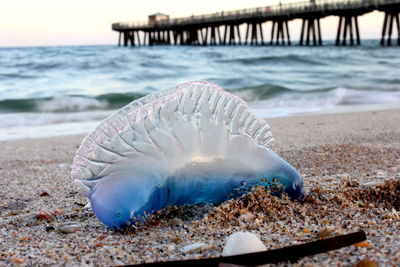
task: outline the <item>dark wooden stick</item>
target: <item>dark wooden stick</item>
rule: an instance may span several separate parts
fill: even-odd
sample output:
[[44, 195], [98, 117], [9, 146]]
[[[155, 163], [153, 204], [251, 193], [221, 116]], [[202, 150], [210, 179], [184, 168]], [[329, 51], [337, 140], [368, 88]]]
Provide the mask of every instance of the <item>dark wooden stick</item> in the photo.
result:
[[160, 262], [135, 265], [129, 265], [132, 266], [144, 266], [148, 267], [153, 266], [188, 266], [192, 267], [199, 266], [205, 266], [209, 267], [214, 266], [253, 266], [271, 263], [285, 262], [286, 261], [295, 262], [300, 258], [330, 251], [355, 244], [366, 240], [366, 235], [364, 231], [356, 232], [316, 241], [266, 251], [253, 253], [222, 257], [204, 259]]

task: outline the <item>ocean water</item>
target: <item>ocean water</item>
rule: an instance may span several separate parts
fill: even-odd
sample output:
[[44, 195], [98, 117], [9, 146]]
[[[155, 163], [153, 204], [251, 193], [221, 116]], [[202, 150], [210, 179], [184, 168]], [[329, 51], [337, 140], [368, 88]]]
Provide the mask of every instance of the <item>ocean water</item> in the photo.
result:
[[380, 47], [377, 40], [371, 40], [358, 47], [336, 47], [328, 43], [321, 47], [222, 46], [218, 47], [165, 46], [151, 47], [83, 46], [0, 48], [0, 140], [66, 135], [87, 133], [109, 114], [133, 100], [152, 92], [192, 80], [204, 80], [217, 83], [227, 90], [244, 98], [259, 115], [267, 118], [312, 113], [323, 113], [338, 110], [364, 110], [389, 107], [400, 107], [400, 47]]

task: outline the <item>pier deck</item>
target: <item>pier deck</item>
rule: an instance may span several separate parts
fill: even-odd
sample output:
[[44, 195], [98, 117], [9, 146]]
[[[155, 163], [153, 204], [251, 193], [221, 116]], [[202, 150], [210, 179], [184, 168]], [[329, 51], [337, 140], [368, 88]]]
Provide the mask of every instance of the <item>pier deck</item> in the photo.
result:
[[[331, 15], [339, 17], [336, 45], [351, 45], [360, 44], [360, 39], [358, 23], [358, 16], [377, 10], [385, 13], [382, 29], [381, 45], [392, 45], [391, 40], [393, 29], [397, 29], [397, 44], [400, 45], [400, 0], [316, 0], [278, 5], [221, 12], [179, 18], [165, 19], [160, 21], [144, 22], [121, 22], [112, 24], [112, 30], [119, 32], [119, 45], [129, 46], [146, 45], [235, 45], [242, 44], [265, 45], [291, 45], [288, 22], [294, 19], [302, 19], [301, 35], [298, 45], [322, 45], [320, 19]], [[267, 22], [273, 22], [269, 41], [266, 41], [263, 35], [263, 25]], [[239, 25], [247, 26], [245, 36], [240, 36]]]

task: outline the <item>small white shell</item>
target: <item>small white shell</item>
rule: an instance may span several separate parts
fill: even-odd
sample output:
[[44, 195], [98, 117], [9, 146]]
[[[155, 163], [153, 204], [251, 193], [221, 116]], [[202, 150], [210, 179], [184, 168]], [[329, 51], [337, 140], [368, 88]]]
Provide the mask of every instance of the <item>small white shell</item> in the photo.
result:
[[222, 252], [222, 256], [228, 256], [242, 254], [257, 252], [263, 251], [267, 250], [265, 246], [257, 235], [249, 232], [237, 232], [230, 235], [227, 239], [226, 244]]
[[58, 226], [57, 225], [56, 229], [61, 232], [66, 233], [73, 233], [82, 229], [82, 226], [78, 224], [63, 224]]

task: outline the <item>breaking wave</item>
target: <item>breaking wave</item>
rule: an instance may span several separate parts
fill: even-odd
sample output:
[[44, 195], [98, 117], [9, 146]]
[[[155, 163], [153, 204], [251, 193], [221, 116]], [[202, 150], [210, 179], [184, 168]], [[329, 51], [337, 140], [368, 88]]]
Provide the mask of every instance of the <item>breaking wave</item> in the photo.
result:
[[400, 103], [400, 82], [398, 71], [400, 60], [397, 47], [379, 47], [379, 40], [363, 41], [362, 47], [336, 47], [330, 44], [319, 47], [252, 47], [248, 46], [210, 47], [173, 46], [122, 48], [114, 46], [79, 46], [45, 47], [0, 48], [0, 140], [33, 136], [84, 133], [109, 114], [132, 101], [152, 92], [192, 80], [204, 80], [217, 83], [230, 92], [243, 98], [262, 117], [274, 117], [333, 109], [337, 107], [354, 107], [360, 105], [368, 109], [368, 105], [383, 105], [390, 104], [397, 108]]
[[105, 94], [92, 97], [90, 96], [65, 96], [55, 97], [23, 99], [10, 99], [0, 100], [0, 113], [30, 112], [78, 112], [94, 110], [103, 110], [120, 108], [134, 100], [144, 96], [144, 94], [132, 93], [112, 93], [110, 94]]
[[[390, 91], [358, 90], [341, 87], [337, 88], [321, 88], [313, 90], [305, 91], [294, 90], [286, 87], [272, 84], [265, 84], [257, 86], [227, 90], [249, 102], [265, 100], [272, 102], [267, 108], [271, 108], [275, 106], [283, 107], [313, 105], [355, 105], [368, 104], [391, 103], [396, 103], [400, 102], [400, 91]], [[95, 96], [66, 96], [42, 98], [22, 99], [12, 99], [0, 100], [0, 113], [18, 113], [22, 112], [51, 113], [67, 113], [102, 110], [111, 110], [118, 109], [135, 100], [144, 96], [146, 94], [134, 93], [112, 93]]]

